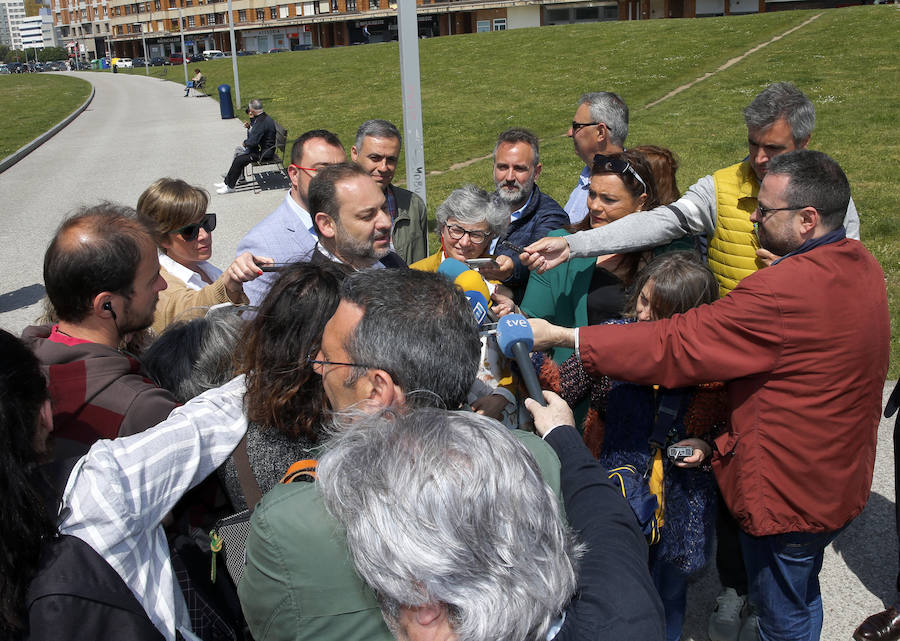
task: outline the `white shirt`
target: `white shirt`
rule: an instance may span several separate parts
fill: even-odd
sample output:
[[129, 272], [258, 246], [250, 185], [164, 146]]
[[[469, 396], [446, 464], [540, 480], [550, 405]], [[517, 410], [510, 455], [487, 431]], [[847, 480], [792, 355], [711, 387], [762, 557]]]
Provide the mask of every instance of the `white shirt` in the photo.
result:
[[[198, 291], [209, 284], [203, 280], [201, 276], [194, 271], [177, 262], [164, 253], [159, 253], [159, 262], [161, 266], [174, 276], [185, 283], [186, 287], [193, 290]], [[207, 261], [203, 261], [197, 265], [213, 283], [222, 273], [222, 271]]]
[[154, 624], [168, 641], [174, 641], [177, 627], [188, 640], [198, 639], [192, 632], [185, 600], [173, 573], [166, 536], [161, 525], [162, 519], [188, 490], [198, 484], [226, 460], [245, 433], [247, 424], [243, 415], [244, 377], [240, 376], [220, 388], [208, 391], [173, 411], [167, 420], [144, 432], [132, 436], [96, 442], [87, 454], [78, 461], [69, 477], [61, 500], [59, 531], [83, 540], [105, 559], [130, 588]]
[[591, 177], [591, 167], [585, 166], [580, 175], [578, 183], [573, 190], [564, 208], [568, 215], [571, 223], [575, 224], [581, 221], [587, 213], [587, 198]]

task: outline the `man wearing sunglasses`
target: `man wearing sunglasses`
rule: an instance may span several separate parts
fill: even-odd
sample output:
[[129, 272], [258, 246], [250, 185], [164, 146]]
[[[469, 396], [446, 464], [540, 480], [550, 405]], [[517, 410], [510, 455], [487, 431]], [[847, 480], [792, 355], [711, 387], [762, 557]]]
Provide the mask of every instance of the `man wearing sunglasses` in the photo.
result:
[[573, 190], [565, 207], [569, 220], [573, 225], [579, 222], [588, 214], [587, 197], [589, 189], [592, 160], [596, 154], [608, 155], [622, 152], [628, 132], [629, 114], [627, 105], [617, 94], [610, 92], [591, 92], [581, 96], [572, 122], [567, 134], [573, 141], [575, 153], [585, 165], [579, 177], [579, 182]]
[[244, 152], [236, 154], [222, 184], [217, 182], [217, 194], [232, 193], [238, 180], [241, 176], [245, 167], [252, 162], [273, 158], [275, 153], [276, 131], [275, 121], [265, 113], [261, 101], [255, 99], [250, 101], [247, 111], [250, 117], [251, 121], [247, 137], [243, 144]]
[[[318, 170], [329, 165], [344, 162], [347, 156], [340, 141], [334, 133], [321, 129], [306, 131], [293, 144], [291, 151], [291, 163], [288, 169], [291, 187], [279, 207], [250, 230], [238, 244], [236, 256], [249, 251], [252, 255], [271, 257], [275, 263], [281, 264], [309, 260], [316, 248], [317, 235], [308, 203], [309, 185]], [[278, 272], [267, 272], [255, 280], [244, 284], [244, 290], [252, 305], [258, 306], [278, 276]]]
[[141, 432], [165, 419], [177, 403], [169, 393], [153, 384], [143, 374], [140, 362], [121, 348], [130, 336], [149, 327], [153, 320], [159, 292], [165, 289], [153, 236], [129, 208], [105, 204], [82, 210], [62, 223], [44, 256], [44, 280], [48, 298], [58, 319], [57, 324], [27, 327], [22, 337], [40, 360], [48, 379], [52, 399], [54, 434], [53, 457], [60, 458], [82, 454], [94, 441]]

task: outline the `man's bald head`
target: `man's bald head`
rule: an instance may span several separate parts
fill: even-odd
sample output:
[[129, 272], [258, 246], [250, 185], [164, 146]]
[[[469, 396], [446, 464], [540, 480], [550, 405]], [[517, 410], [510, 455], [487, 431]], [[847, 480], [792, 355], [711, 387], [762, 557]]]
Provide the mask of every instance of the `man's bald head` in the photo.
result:
[[74, 323], [82, 320], [92, 311], [92, 301], [97, 294], [106, 291], [130, 295], [142, 253], [155, 246], [150, 232], [135, 216], [134, 209], [109, 203], [102, 203], [96, 206], [83, 208], [64, 221], [58, 229], [45, 254], [43, 272], [45, 286], [48, 297], [59, 319]]

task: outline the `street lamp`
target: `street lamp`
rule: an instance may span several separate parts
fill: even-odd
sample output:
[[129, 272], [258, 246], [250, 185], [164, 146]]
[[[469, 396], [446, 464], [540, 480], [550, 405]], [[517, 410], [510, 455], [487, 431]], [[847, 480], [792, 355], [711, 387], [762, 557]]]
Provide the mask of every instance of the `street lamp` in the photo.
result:
[[144, 60], [145, 75], [149, 76], [149, 62], [144, 28], [143, 23], [138, 23], [140, 30], [143, 48]]

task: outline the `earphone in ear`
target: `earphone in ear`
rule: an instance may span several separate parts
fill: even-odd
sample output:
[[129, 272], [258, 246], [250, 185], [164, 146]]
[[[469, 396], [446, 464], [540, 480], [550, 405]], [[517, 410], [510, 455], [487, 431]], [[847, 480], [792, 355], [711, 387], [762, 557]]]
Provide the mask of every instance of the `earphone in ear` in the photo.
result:
[[103, 304], [102, 308], [105, 310], [109, 311], [114, 321], [115, 322], [117, 318], [116, 314], [113, 309], [111, 304], [112, 303], [108, 301]]

